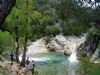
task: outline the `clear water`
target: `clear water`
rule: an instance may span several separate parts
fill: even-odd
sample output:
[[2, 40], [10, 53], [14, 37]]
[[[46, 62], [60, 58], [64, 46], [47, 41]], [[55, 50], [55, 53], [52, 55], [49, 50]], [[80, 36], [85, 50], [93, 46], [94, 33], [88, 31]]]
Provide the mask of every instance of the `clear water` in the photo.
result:
[[41, 58], [44, 57], [42, 58], [47, 57], [48, 59], [49, 60], [41, 61], [43, 60], [39, 61], [35, 61], [36, 67], [35, 69], [38, 71], [38, 75], [77, 75], [75, 69], [76, 71], [77, 64], [70, 64], [69, 60], [68, 62], [68, 57], [60, 53], [55, 53], [49, 52], [51, 53], [40, 54], [32, 56], [33, 57], [35, 57], [33, 59], [37, 58]]
[[[50, 52], [49, 53], [45, 53], [39, 54], [32, 56], [34, 60], [35, 58], [38, 59], [36, 58], [40, 59], [39, 58], [41, 59], [43, 56], [44, 59], [38, 61], [37, 59], [35, 62], [36, 67], [35, 68], [37, 72], [38, 70], [38, 74], [35, 75], [100, 75], [100, 65], [91, 64], [90, 62], [86, 60], [82, 60], [82, 62], [79, 61], [78, 63], [72, 63], [68, 61], [68, 58], [70, 58], [60, 53], [56, 53]], [[48, 60], [43, 60], [46, 58]]]

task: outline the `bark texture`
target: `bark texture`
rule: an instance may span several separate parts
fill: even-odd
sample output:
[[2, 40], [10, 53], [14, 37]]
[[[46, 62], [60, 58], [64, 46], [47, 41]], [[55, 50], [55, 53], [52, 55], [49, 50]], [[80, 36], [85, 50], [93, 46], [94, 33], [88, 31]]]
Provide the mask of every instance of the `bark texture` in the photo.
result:
[[0, 0], [0, 25], [2, 25], [8, 15], [11, 11], [16, 2], [16, 0]]

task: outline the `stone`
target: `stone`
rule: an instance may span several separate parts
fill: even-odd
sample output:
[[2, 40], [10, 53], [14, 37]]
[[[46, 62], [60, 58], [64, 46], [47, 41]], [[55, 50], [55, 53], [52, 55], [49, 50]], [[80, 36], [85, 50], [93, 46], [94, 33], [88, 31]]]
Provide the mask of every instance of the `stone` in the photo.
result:
[[89, 34], [89, 36], [88, 34], [84, 43], [83, 43], [81, 47], [78, 51], [78, 57], [89, 57], [90, 58], [95, 51], [98, 45], [100, 40], [100, 36], [98, 35], [93, 35]]
[[97, 49], [92, 56], [90, 60], [91, 62], [96, 63], [100, 63], [100, 50], [98, 49]]

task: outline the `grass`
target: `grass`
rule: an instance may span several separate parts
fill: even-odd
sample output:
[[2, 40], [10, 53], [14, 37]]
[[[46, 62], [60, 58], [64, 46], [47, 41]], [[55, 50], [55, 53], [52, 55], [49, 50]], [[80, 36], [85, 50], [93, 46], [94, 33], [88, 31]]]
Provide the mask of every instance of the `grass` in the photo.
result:
[[80, 69], [77, 71], [81, 74], [79, 75], [100, 75], [100, 64], [94, 64], [89, 62], [91, 61], [87, 58], [82, 58], [81, 62], [80, 63], [80, 67], [79, 65]]
[[100, 75], [100, 65], [96, 64], [95, 65], [94, 63], [93, 68], [91, 71], [91, 75]]

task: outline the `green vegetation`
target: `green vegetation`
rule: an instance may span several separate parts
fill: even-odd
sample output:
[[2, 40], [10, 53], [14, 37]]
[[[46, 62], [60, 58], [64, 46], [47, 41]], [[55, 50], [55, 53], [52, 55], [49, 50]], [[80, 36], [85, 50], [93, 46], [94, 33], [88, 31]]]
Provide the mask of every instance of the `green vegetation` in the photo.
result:
[[100, 45], [99, 43], [97, 49], [100, 50]]
[[5, 31], [5, 32], [0, 31], [0, 51], [15, 50], [13, 49], [15, 49], [14, 45], [15, 47], [14, 43], [14, 40], [12, 36], [11, 36], [9, 32]]
[[[78, 36], [82, 34], [83, 33], [89, 32], [93, 34], [100, 35], [100, 29], [96, 28], [91, 28], [91, 22], [99, 21], [100, 19], [100, 6], [95, 7], [95, 9], [91, 7], [85, 6], [84, 5], [81, 1], [69, 0], [63, 0], [59, 1], [55, 0], [36, 0], [29, 0], [28, 13], [28, 39], [32, 41], [33, 41], [42, 37], [50, 37], [55, 36], [61, 33], [65, 35], [78, 35]], [[13, 40], [12, 42], [16, 41], [15, 40], [15, 36], [16, 36], [15, 32], [15, 28], [16, 16], [18, 16], [18, 33], [19, 37], [20, 47], [23, 47], [24, 40], [25, 34], [25, 29], [26, 19], [25, 13], [26, 15], [26, 5], [24, 0], [17, 0], [17, 2], [18, 8], [14, 7], [12, 11], [7, 18], [3, 26], [1, 26], [0, 30], [1, 30], [6, 34], [1, 34], [5, 36], [1, 36], [0, 34], [0, 37], [5, 38], [9, 36], [11, 37], [9, 41]], [[14, 43], [13, 45], [5, 44], [0, 44], [0, 49], [9, 50], [14, 49]], [[1, 41], [0, 39], [0, 43], [3, 42], [4, 39], [2, 39]], [[9, 35], [7, 35], [9, 34], [4, 32], [6, 31], [10, 33]], [[6, 48], [9, 47], [11, 48]]]
[[93, 68], [91, 72], [91, 75], [99, 75], [100, 73], [100, 65], [95, 65], [94, 63]]
[[[96, 46], [97, 49], [100, 50], [100, 43], [98, 38], [100, 38], [100, 5], [97, 5], [96, 7], [96, 2], [97, 4], [99, 0], [94, 0], [96, 1], [94, 4], [90, 2], [87, 3], [90, 4], [90, 7], [86, 6], [83, 1], [88, 1], [86, 0], [27, 0], [16, 0], [16, 5], [13, 9], [12, 11], [6, 19], [5, 23], [1, 26], [0, 27], [0, 54], [3, 52], [10, 50], [15, 50], [16, 48], [16, 59], [17, 59], [19, 55], [18, 56], [19, 49], [24, 47], [23, 58], [22, 63], [24, 59], [24, 66], [25, 64], [25, 59], [27, 48], [27, 41], [33, 41], [38, 39], [42, 37], [46, 37], [46, 43], [50, 43], [48, 42], [52, 39], [51, 38], [61, 33], [66, 36], [67, 35], [75, 35], [79, 36], [83, 34], [84, 33], [88, 33], [88, 35], [86, 39], [86, 45], [91, 48], [91, 52], [92, 51], [92, 47], [90, 46]], [[95, 65], [89, 62], [89, 59], [83, 57], [80, 63], [80, 75], [98, 75], [100, 70], [100, 66]], [[46, 67], [47, 71], [46, 75], [47, 75], [49, 71], [50, 74], [56, 74], [55, 66], [56, 67], [62, 69], [61, 66], [51, 65], [53, 66], [47, 65]], [[5, 73], [5, 75], [9, 72], [4, 69], [2, 71], [0, 66], [0, 73]], [[54, 61], [51, 63], [55, 64], [59, 64], [59, 61]], [[64, 72], [66, 72], [66, 70], [61, 70]], [[54, 58], [58, 57], [57, 54]], [[67, 67], [63, 65], [64, 69], [65, 68]], [[51, 68], [50, 69], [50, 70], [47, 69]], [[42, 72], [41, 70], [40, 74]], [[87, 0], [90, 1], [92, 0]], [[49, 68], [47, 67], [50, 66]], [[17, 6], [18, 4], [18, 8]], [[98, 48], [97, 46], [98, 44]], [[62, 61], [61, 59], [60, 61]], [[98, 43], [95, 43], [96, 42]], [[95, 44], [97, 45], [94, 45]], [[93, 51], [94, 53], [94, 50]]]
[[7, 69], [0, 67], [0, 74], [3, 75], [8, 75], [9, 73]]
[[79, 75], [99, 75], [100, 73], [100, 65], [99, 64], [95, 64], [91, 63], [90, 62], [88, 58], [82, 58], [82, 60], [80, 62], [80, 67], [79, 65], [80, 69], [77, 71], [81, 74]]

